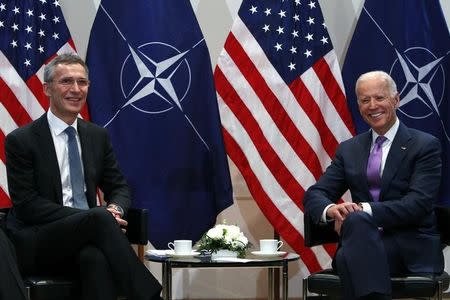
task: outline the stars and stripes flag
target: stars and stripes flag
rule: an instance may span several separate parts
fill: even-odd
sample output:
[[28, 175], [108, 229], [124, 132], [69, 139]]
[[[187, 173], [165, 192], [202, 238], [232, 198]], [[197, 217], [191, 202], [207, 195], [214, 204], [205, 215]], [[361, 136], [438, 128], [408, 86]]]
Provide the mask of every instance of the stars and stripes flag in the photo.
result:
[[226, 148], [229, 155], [242, 174], [253, 197], [264, 214], [283, 239], [299, 254], [310, 272], [325, 268], [334, 254], [335, 246], [305, 247], [303, 236], [303, 211], [302, 200], [305, 190], [316, 182], [331, 161], [339, 143], [351, 137], [354, 131], [347, 104], [338, 61], [325, 25], [318, 1], [283, 0], [258, 1], [254, 0], [244, 0], [220, 56], [215, 73], [215, 80]]
[[[41, 116], [49, 107], [48, 98], [44, 95], [42, 86], [44, 64], [59, 53], [75, 52], [75, 48], [64, 20], [59, 2], [55, 0], [0, 0], [0, 207], [11, 206], [8, 192], [5, 161], [4, 144], [5, 136], [14, 129], [24, 125]], [[86, 118], [86, 109], [82, 114]]]

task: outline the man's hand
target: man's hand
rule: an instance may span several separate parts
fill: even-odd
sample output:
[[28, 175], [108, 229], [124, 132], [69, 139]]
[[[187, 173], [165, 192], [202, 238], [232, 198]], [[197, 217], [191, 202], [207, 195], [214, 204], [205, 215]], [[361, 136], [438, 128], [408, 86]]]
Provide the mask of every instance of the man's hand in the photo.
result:
[[343, 203], [337, 204], [332, 206], [327, 209], [326, 214], [328, 218], [336, 220], [335, 221], [335, 223], [334, 228], [337, 233], [340, 234], [341, 227], [343, 222], [348, 214], [352, 213], [350, 212], [360, 211], [363, 209], [355, 203], [349, 202], [345, 202]]
[[107, 207], [107, 210], [112, 213], [112, 214], [115, 218], [118, 223], [122, 229], [123, 232], [126, 232], [126, 227], [128, 223], [126, 220], [122, 219], [121, 213], [117, 210], [116, 210], [114, 206], [113, 207], [112, 205]]

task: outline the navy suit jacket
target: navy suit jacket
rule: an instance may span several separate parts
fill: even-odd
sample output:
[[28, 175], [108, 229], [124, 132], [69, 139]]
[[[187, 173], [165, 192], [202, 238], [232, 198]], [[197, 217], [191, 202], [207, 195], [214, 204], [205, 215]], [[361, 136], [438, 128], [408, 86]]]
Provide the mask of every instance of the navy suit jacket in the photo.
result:
[[374, 202], [370, 193], [366, 173], [367, 163], [372, 141], [372, 135], [371, 131], [356, 136], [340, 144], [337, 150], [335, 158], [317, 183], [308, 189], [303, 200], [305, 209], [312, 217], [315, 222], [319, 223], [324, 209], [327, 205], [337, 202], [346, 191], [350, 190], [353, 203], [368, 202], [371, 206], [374, 220], [378, 227], [383, 227], [385, 234], [392, 234], [397, 245], [403, 253], [404, 261], [411, 272], [423, 272], [438, 273], [443, 270], [443, 261], [442, 248], [433, 210], [433, 204], [438, 194], [441, 175], [441, 149], [439, 140], [431, 135], [417, 130], [411, 129], [400, 123], [398, 131], [392, 143], [383, 171], [380, 196], [378, 202]]
[[[9, 193], [13, 204], [7, 219], [8, 229], [13, 232], [32, 226], [49, 223], [79, 212], [79, 209], [63, 206], [61, 180], [55, 149], [46, 113], [37, 120], [23, 127], [16, 129], [7, 136], [5, 144]], [[128, 186], [120, 171], [106, 130], [92, 123], [78, 119], [77, 123], [81, 146], [86, 188], [86, 194], [89, 207], [97, 207], [96, 198], [97, 187], [103, 190], [105, 201], [118, 204], [126, 211], [130, 205], [130, 198]]]

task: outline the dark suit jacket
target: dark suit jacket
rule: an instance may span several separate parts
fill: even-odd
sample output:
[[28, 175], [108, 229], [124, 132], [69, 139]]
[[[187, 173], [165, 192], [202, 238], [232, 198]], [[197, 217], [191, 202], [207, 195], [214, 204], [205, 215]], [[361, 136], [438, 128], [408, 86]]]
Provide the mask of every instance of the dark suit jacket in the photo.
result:
[[370, 131], [359, 135], [344, 142], [338, 148], [335, 158], [324, 174], [315, 185], [311, 186], [306, 193], [303, 201], [305, 210], [309, 212], [315, 222], [319, 222], [324, 209], [328, 205], [338, 201], [345, 191], [350, 190], [353, 202], [368, 202], [371, 206], [374, 220], [379, 227], [383, 227], [385, 233], [394, 235], [396, 243], [401, 250], [406, 264], [411, 272], [441, 272], [443, 268], [443, 257], [439, 234], [436, 225], [436, 220], [433, 210], [433, 203], [438, 194], [441, 176], [441, 150], [439, 141], [435, 137], [420, 131], [411, 129], [401, 124], [389, 150], [382, 177], [381, 190], [379, 202], [374, 202], [369, 191], [366, 172], [368, 158], [372, 141], [372, 135]]
[[[37, 120], [23, 127], [16, 129], [7, 136], [5, 144], [9, 192], [13, 205], [7, 220], [8, 229], [13, 232], [30, 226], [49, 223], [79, 212], [79, 209], [63, 206], [60, 174], [55, 149], [46, 113]], [[97, 206], [96, 197], [97, 188], [102, 189], [106, 201], [118, 204], [126, 211], [130, 205], [130, 198], [128, 186], [120, 171], [106, 130], [94, 124], [78, 119], [78, 131], [81, 145], [86, 187], [86, 194], [89, 207]]]

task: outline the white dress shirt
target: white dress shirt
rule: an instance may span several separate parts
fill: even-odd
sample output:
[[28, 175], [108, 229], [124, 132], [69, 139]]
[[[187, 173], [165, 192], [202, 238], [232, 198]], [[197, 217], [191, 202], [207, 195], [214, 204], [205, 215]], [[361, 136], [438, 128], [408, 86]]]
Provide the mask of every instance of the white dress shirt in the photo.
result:
[[[60, 172], [61, 180], [63, 201], [63, 205], [66, 206], [73, 207], [72, 190], [70, 178], [70, 172], [68, 156], [68, 137], [64, 130], [69, 126], [67, 124], [52, 113], [51, 110], [48, 110], [47, 117], [57, 157]], [[82, 156], [80, 140], [78, 135], [77, 128], [77, 119], [72, 125], [71, 125], [77, 133], [76, 138], [80, 155], [81, 160], [82, 162]], [[84, 169], [82, 163], [82, 170], [84, 175]], [[84, 190], [86, 191], [86, 186], [84, 186]], [[83, 180], [84, 183], [84, 177]]]

